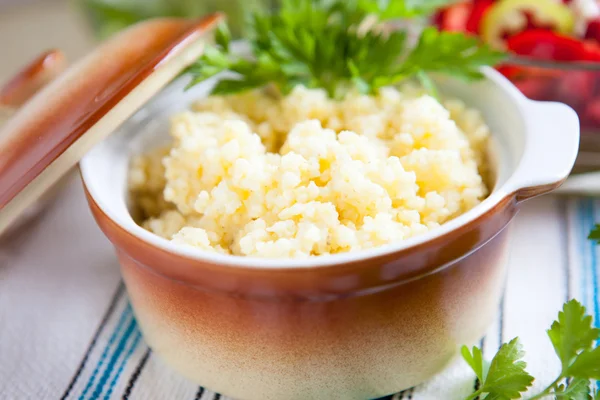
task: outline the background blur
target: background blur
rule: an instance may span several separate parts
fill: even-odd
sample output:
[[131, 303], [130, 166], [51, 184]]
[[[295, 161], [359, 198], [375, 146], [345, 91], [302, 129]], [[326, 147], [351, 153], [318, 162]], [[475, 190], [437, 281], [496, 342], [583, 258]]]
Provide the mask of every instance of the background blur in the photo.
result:
[[[600, 170], [600, 0], [564, 0], [561, 9], [549, 23], [544, 11], [548, 4], [556, 4], [556, 0], [530, 0], [518, 1], [482, 0], [478, 1], [453, 1], [435, 14], [431, 21], [443, 30], [476, 33], [489, 44], [505, 46], [512, 57], [510, 61], [497, 68], [528, 97], [535, 100], [563, 102], [574, 108], [580, 118], [582, 129], [580, 154], [574, 171], [579, 173]], [[244, 17], [249, 10], [274, 7], [280, 0], [0, 0], [0, 84], [40, 53], [50, 48], [60, 48], [71, 63], [90, 50], [97, 42], [134, 23], [157, 16], [176, 16], [195, 17], [219, 10], [227, 14], [230, 27], [235, 38], [243, 35]], [[560, 21], [570, 20], [574, 24], [567, 33], [563, 32]], [[527, 8], [520, 9], [520, 4], [538, 4], [538, 15]]]
[[77, 59], [92, 47], [94, 43], [133, 23], [155, 16], [186, 16], [191, 17], [203, 15], [218, 10], [227, 13], [231, 27], [235, 36], [242, 34], [243, 16], [248, 10], [260, 7], [269, 7], [275, 4], [275, 0], [0, 0], [0, 82], [15, 72], [24, 64], [44, 50], [57, 47], [64, 51], [70, 61]]
[[0, 0], [0, 82], [5, 80], [9, 75], [14, 73], [24, 64], [46, 49], [57, 47], [64, 51], [70, 61], [80, 57], [93, 45], [94, 41], [92, 30], [82, 14], [76, 11], [71, 1], [65, 0]]

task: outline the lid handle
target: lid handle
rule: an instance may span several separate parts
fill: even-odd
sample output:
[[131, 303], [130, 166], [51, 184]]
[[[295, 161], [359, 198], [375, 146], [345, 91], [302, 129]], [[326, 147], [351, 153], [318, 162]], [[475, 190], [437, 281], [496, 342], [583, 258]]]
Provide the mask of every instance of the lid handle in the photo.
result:
[[65, 70], [67, 63], [65, 56], [60, 50], [53, 49], [43, 53], [33, 60], [0, 88], [0, 107], [17, 109], [25, 103], [36, 93], [54, 79]]

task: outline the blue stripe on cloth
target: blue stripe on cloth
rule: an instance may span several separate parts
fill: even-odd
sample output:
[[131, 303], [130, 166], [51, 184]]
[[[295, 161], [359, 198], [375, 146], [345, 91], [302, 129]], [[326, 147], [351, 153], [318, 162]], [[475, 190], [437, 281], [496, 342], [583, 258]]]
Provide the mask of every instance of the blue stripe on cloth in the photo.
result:
[[[600, 311], [598, 291], [598, 273], [597, 252], [596, 243], [588, 239], [589, 232], [593, 229], [595, 222], [595, 214], [594, 199], [589, 198], [581, 201], [580, 206], [580, 239], [582, 247], [583, 260], [581, 285], [582, 289], [582, 304], [586, 307], [587, 313], [594, 317], [595, 326], [600, 326]], [[600, 381], [596, 381], [596, 387], [600, 386]]]
[[[592, 268], [591, 272], [593, 285], [593, 301], [595, 326], [600, 328], [600, 309], [599, 282], [600, 267], [597, 261], [597, 243], [586, 238], [591, 249], [592, 259]], [[590, 201], [591, 211], [590, 231], [592, 230], [597, 220], [596, 217], [596, 212], [595, 201]], [[596, 383], [596, 387], [600, 387], [600, 379]], [[600, 338], [595, 344], [600, 344]]]
[[581, 284], [586, 288], [587, 294], [584, 305], [585, 305], [590, 315], [592, 315], [597, 326], [600, 324], [600, 310], [598, 306], [598, 289], [597, 268], [598, 268], [596, 247], [596, 243], [586, 238], [591, 230], [592, 230], [595, 223], [595, 214], [594, 199], [587, 199], [585, 203], [585, 216], [581, 240], [586, 248], [586, 252], [589, 256], [588, 261], [585, 265], [586, 270], [584, 276], [584, 282]]
[[112, 373], [116, 364], [124, 350], [128, 341], [130, 337], [137, 328], [136, 320], [132, 317], [127, 328], [125, 332], [121, 338], [110, 359], [103, 374], [98, 383], [92, 395], [92, 399], [96, 399], [100, 397], [106, 384]]
[[581, 257], [581, 279], [579, 283], [581, 292], [581, 297], [579, 300], [584, 306], [587, 305], [588, 292], [586, 283], [587, 277], [586, 279], [588, 260], [588, 252], [586, 242], [584, 238], [584, 234], [586, 223], [585, 199], [580, 199], [577, 204], [577, 220], [578, 224], [577, 234], [577, 238], [579, 242], [579, 249]]
[[102, 353], [100, 358], [89, 379], [83, 391], [79, 397], [79, 400], [84, 400], [86, 395], [92, 387], [100, 370], [101, 369], [109, 354], [110, 349], [120, 336], [125, 326], [127, 319], [131, 317], [132, 313], [131, 306], [127, 304], [121, 315], [121, 316], [111, 336]]
[[136, 323], [135, 335], [133, 340], [124, 358], [122, 359], [120, 364], [115, 375], [109, 384], [107, 392], [104, 398], [105, 400], [109, 400], [112, 393], [128, 361], [135, 350], [138, 346], [140, 342], [141, 337], [141, 333], [137, 327]]

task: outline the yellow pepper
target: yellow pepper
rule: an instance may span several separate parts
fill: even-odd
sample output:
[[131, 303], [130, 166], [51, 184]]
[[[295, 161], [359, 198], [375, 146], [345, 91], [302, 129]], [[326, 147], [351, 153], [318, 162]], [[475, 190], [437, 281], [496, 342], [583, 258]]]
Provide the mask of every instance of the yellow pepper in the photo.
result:
[[530, 13], [536, 22], [545, 25], [550, 25], [554, 27], [554, 31], [563, 34], [571, 34], [573, 30], [575, 19], [574, 15], [568, 7], [560, 2], [555, 0], [500, 0], [489, 8], [483, 18], [481, 28], [481, 34], [485, 42], [491, 46], [498, 49], [505, 49], [505, 45], [502, 34], [506, 32], [517, 32], [526, 28], [527, 24], [527, 18], [525, 13]]

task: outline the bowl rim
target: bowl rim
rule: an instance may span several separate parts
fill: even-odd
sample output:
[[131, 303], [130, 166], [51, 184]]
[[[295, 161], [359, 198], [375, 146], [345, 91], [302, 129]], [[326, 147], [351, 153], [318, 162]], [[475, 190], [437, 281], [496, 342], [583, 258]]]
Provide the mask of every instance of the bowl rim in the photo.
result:
[[[466, 212], [434, 229], [399, 242], [386, 244], [378, 247], [341, 253], [292, 259], [288, 258], [272, 258], [249, 256], [227, 255], [173, 243], [143, 228], [134, 221], [130, 214], [125, 217], [105, 203], [98, 191], [97, 185], [88, 184], [94, 180], [93, 164], [87, 154], [80, 162], [80, 171], [84, 188], [88, 196], [88, 200], [94, 203], [102, 213], [117, 226], [137, 239], [171, 254], [202, 263], [240, 268], [263, 270], [288, 269], [299, 269], [320, 268], [334, 266], [377, 258], [415, 248], [437, 240], [471, 224], [476, 223], [487, 214], [494, 211], [496, 207], [509, 197], [517, 198], [517, 192], [522, 188], [515, 184], [515, 176], [519, 174], [518, 164], [502, 184], [494, 188], [490, 194], [479, 204]], [[501, 88], [516, 105], [518, 110], [522, 112], [528, 100], [507, 78], [491, 67], [483, 67], [481, 70], [485, 78]], [[530, 150], [526, 145], [522, 157]], [[126, 196], [126, 191], [123, 191], [122, 196]]]

